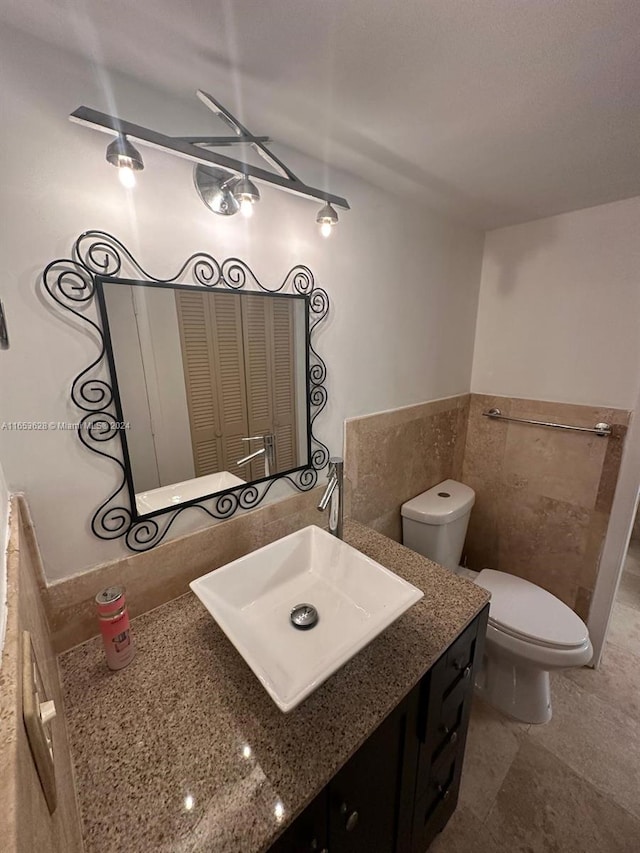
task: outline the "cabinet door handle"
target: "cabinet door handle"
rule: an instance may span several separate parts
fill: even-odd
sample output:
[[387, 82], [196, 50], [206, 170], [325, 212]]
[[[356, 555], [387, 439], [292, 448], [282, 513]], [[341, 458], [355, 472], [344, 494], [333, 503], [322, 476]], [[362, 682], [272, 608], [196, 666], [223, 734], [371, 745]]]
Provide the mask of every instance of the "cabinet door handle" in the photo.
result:
[[469, 678], [471, 671], [471, 665], [465, 665], [464, 659], [457, 659], [453, 664], [455, 670], [462, 672], [463, 678]]
[[458, 730], [449, 728], [447, 725], [443, 725], [442, 730], [444, 734], [447, 738], [449, 744], [453, 744], [457, 741], [458, 737]]
[[356, 827], [359, 819], [359, 815], [357, 811], [353, 811], [347, 819], [345, 826], [347, 831], [349, 832], [353, 831]]
[[[356, 827], [358, 823], [359, 819], [359, 815], [356, 809], [346, 818], [345, 827], [348, 832], [352, 832]], [[342, 803], [340, 809], [340, 813], [345, 816], [348, 812], [348, 808], [346, 803]]]
[[[314, 838], [311, 843], [311, 845], [310, 849], [315, 852], [319, 850], [319, 845], [317, 839], [318, 838]], [[329, 853], [329, 852], [328, 848], [324, 847], [318, 852], [321, 853]]]
[[442, 802], [443, 801], [445, 801], [449, 799], [451, 793], [449, 788], [444, 789], [443, 786], [439, 785], [438, 788], [438, 792], [440, 793]]

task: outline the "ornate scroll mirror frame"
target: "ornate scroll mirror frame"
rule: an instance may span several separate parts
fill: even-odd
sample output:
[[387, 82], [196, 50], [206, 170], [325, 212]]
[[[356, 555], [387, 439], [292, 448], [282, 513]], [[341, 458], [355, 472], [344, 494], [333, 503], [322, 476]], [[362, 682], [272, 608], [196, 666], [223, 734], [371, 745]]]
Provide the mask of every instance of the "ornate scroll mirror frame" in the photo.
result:
[[[71, 258], [55, 259], [44, 269], [43, 278], [44, 287], [56, 306], [78, 318], [98, 336], [98, 356], [74, 378], [71, 387], [70, 398], [82, 413], [77, 431], [78, 439], [91, 451], [114, 462], [120, 473], [119, 484], [97, 508], [91, 519], [91, 529], [98, 538], [106, 540], [122, 538], [129, 549], [136, 552], [146, 551], [161, 543], [180, 514], [194, 508], [217, 520], [229, 519], [237, 510], [248, 510], [257, 507], [277, 481], [284, 479], [300, 491], [308, 491], [316, 485], [319, 472], [326, 466], [329, 456], [328, 448], [314, 435], [314, 423], [327, 403], [326, 365], [313, 346], [314, 332], [330, 311], [327, 292], [316, 286], [312, 271], [303, 264], [293, 267], [278, 286], [263, 285], [246, 263], [234, 257], [220, 262], [205, 252], [190, 255], [174, 276], [163, 278], [152, 277], [119, 240], [106, 232], [91, 230], [80, 235], [73, 245]], [[296, 295], [305, 299], [307, 356], [306, 361], [308, 452], [307, 465], [141, 515], [136, 508], [135, 493], [125, 430], [119, 427], [124, 421], [107, 325], [94, 303], [100, 302], [103, 283], [125, 280], [132, 284], [146, 284], [166, 287], [176, 285], [210, 291], [237, 291]], [[87, 314], [94, 313], [102, 325]]]

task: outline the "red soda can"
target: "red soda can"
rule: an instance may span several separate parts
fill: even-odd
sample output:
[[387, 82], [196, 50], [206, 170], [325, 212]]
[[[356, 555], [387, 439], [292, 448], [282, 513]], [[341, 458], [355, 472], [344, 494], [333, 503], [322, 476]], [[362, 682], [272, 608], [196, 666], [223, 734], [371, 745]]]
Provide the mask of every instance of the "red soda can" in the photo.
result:
[[124, 593], [124, 588], [120, 586], [114, 586], [102, 590], [96, 597], [97, 611], [108, 667], [113, 670], [118, 670], [127, 666], [133, 659], [135, 655], [135, 646], [131, 633], [129, 616]]

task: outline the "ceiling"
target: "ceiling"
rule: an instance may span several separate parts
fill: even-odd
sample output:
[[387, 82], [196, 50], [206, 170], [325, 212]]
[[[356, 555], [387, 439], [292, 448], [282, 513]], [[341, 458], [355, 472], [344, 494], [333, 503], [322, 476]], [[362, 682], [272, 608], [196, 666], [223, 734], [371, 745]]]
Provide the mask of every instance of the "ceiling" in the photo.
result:
[[640, 195], [640, 2], [634, 0], [378, 0], [69, 0], [3, 0], [0, 21], [103, 63], [109, 67], [186, 99], [199, 87], [213, 93], [255, 132], [268, 134], [275, 140], [486, 229]]

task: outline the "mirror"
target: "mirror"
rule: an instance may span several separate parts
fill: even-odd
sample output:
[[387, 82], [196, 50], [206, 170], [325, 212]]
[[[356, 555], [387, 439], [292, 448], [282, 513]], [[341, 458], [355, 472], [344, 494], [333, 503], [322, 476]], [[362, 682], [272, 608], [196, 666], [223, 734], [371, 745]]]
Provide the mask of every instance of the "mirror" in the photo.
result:
[[327, 405], [326, 364], [316, 348], [317, 329], [329, 314], [329, 298], [308, 267], [297, 263], [278, 281], [262, 282], [245, 262], [235, 257], [219, 260], [205, 251], [193, 253], [167, 278], [154, 277], [119, 239], [105, 231], [87, 230], [74, 241], [70, 256], [53, 260], [43, 269], [42, 284], [60, 318], [86, 332], [98, 347], [95, 354], [70, 383], [71, 403], [81, 413], [75, 434], [85, 449], [111, 461], [115, 477], [103, 501], [93, 509], [89, 527], [100, 540], [122, 539], [131, 551], [146, 551], [161, 543], [182, 513], [196, 511], [218, 521], [258, 506], [278, 483], [271, 494], [281, 498], [289, 487], [305, 492], [313, 488], [329, 459], [328, 447], [317, 437], [317, 420]]
[[99, 281], [98, 296], [121, 431], [129, 491], [138, 518], [245, 485], [306, 468], [310, 465], [310, 421], [308, 388], [308, 331], [307, 301], [304, 295], [215, 289], [198, 285], [106, 278]]

